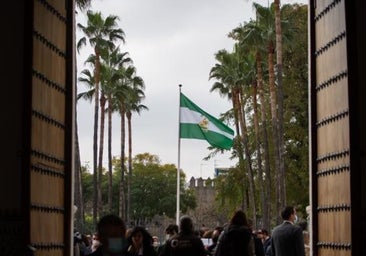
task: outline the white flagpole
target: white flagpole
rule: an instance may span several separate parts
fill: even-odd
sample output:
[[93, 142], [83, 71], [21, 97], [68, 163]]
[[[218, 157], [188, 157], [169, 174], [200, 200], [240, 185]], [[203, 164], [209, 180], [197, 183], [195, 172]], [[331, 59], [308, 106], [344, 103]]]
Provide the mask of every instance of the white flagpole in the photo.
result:
[[176, 207], [176, 224], [179, 225], [180, 211], [180, 122], [181, 118], [180, 109], [180, 101], [181, 89], [182, 85], [180, 83], [179, 86], [179, 112], [178, 117], [179, 115], [178, 126], [178, 157], [177, 176], [177, 182]]

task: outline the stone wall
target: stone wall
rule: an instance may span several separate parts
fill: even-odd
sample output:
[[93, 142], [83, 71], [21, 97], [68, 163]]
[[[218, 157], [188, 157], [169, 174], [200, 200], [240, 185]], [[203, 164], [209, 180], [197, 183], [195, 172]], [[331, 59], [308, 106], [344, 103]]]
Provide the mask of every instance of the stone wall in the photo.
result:
[[223, 224], [219, 215], [220, 215], [215, 206], [215, 198], [216, 194], [214, 186], [214, 180], [209, 178], [207, 179], [197, 178], [191, 177], [189, 184], [189, 188], [193, 190], [195, 193], [196, 198], [197, 206], [195, 210], [189, 210], [188, 215], [192, 217], [194, 221], [196, 230], [197, 229], [207, 228], [212, 229], [217, 226]]

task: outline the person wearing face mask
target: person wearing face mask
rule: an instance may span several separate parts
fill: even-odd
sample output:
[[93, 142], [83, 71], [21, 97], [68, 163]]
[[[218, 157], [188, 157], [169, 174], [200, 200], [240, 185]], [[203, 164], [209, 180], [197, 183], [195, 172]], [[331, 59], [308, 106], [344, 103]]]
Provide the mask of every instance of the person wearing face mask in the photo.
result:
[[[165, 230], [165, 241], [167, 241], [173, 236], [177, 234], [179, 230], [179, 228], [177, 224], [169, 224]], [[164, 248], [167, 245], [164, 243], [159, 246], [158, 245], [156, 252], [157, 250], [157, 255], [160, 256], [163, 254]]]
[[283, 220], [283, 223], [277, 226], [273, 229], [272, 236], [272, 243], [271, 245], [272, 255], [277, 256], [305, 256], [305, 251], [303, 235], [302, 229], [298, 225], [294, 225], [297, 220], [296, 209], [292, 206], [286, 206], [281, 213], [281, 216]]
[[102, 217], [99, 221], [97, 225], [97, 229], [98, 239], [100, 243], [99, 247], [89, 256], [119, 256], [123, 255], [123, 251], [124, 251], [127, 243], [125, 238], [126, 228], [124, 221], [116, 215], [110, 214], [111, 215], [106, 215]]

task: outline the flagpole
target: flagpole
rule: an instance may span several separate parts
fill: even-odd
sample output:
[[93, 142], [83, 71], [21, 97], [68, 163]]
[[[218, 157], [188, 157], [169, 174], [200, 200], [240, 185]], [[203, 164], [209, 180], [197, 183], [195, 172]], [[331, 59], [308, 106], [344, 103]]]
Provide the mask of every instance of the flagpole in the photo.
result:
[[180, 122], [181, 118], [180, 109], [180, 101], [181, 89], [182, 85], [180, 83], [179, 86], [179, 105], [178, 112], [179, 110], [178, 118], [179, 116], [178, 125], [178, 157], [177, 176], [177, 191], [176, 198], [177, 196], [176, 203], [176, 224], [179, 225], [180, 211]]

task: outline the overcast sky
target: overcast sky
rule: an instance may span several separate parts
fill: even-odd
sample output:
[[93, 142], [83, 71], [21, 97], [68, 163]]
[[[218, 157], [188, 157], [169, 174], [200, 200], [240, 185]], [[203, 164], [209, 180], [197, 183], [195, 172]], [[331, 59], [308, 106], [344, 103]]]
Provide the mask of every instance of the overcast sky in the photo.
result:
[[[120, 47], [123, 52], [128, 52], [137, 70], [137, 75], [143, 78], [146, 87], [145, 92], [146, 99], [141, 103], [148, 107], [149, 111], [143, 111], [140, 115], [134, 114], [132, 122], [133, 130], [133, 155], [146, 152], [159, 156], [162, 164], [173, 164], [178, 165], [178, 132], [179, 84], [182, 84], [182, 92], [205, 111], [216, 117], [230, 108], [230, 103], [216, 92], [210, 93], [210, 89], [215, 81], [209, 79], [209, 71], [216, 64], [214, 56], [217, 51], [224, 49], [231, 51], [234, 41], [226, 36], [232, 29], [254, 17], [253, 7], [253, 1], [245, 0], [93, 0], [92, 10], [101, 12], [104, 18], [110, 15], [118, 15], [120, 28], [125, 32], [126, 43]], [[238, 160], [230, 160], [230, 152], [220, 155], [209, 161], [202, 160], [209, 154], [207, 142], [203, 140], [181, 139], [180, 167], [186, 174], [188, 180], [192, 177], [214, 177], [214, 167], [229, 167], [235, 165]], [[83, 165], [87, 164], [92, 168], [93, 158], [93, 133], [94, 103], [79, 101], [78, 106], [78, 126], [81, 160]], [[113, 156], [120, 156], [120, 117], [116, 114], [113, 120]], [[92, 50], [87, 46], [78, 55], [78, 71], [87, 68], [83, 63]], [[79, 12], [76, 17], [77, 22], [86, 25], [85, 15]], [[104, 158], [104, 165], [107, 169], [107, 145], [105, 145]], [[259, 0], [256, 3], [266, 6], [273, 1]], [[307, 1], [288, 1], [281, 1], [281, 4], [301, 2], [306, 4]], [[78, 92], [86, 91], [83, 85], [78, 85]], [[81, 37], [81, 32], [77, 29], [77, 39]]]

